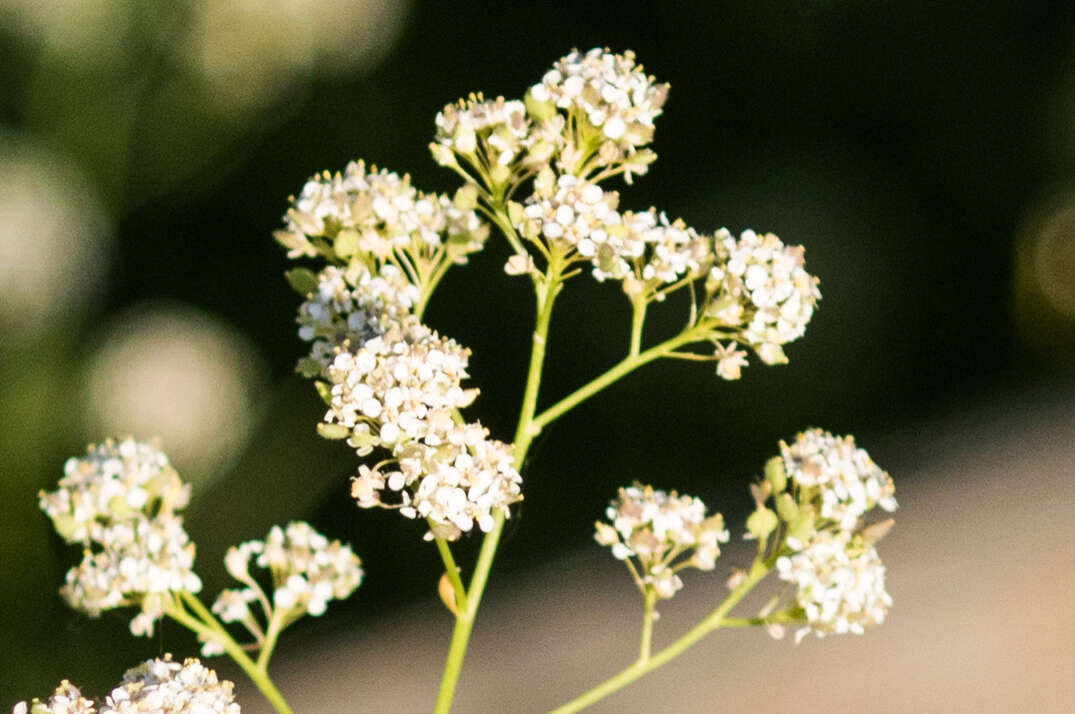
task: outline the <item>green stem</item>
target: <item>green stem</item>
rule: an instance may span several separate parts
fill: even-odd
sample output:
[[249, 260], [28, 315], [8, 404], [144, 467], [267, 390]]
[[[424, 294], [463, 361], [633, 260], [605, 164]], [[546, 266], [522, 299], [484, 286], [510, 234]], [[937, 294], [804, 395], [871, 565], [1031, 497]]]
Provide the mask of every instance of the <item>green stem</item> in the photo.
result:
[[205, 639], [214, 641], [221, 645], [225, 651], [248, 676], [263, 695], [279, 714], [295, 714], [273, 683], [265, 668], [255, 663], [223, 628], [214, 616], [204, 623], [190, 615], [180, 607], [170, 607], [165, 610], [166, 615]]
[[643, 662], [649, 659], [651, 653], [652, 643], [652, 634], [655, 610], [656, 594], [651, 588], [645, 592], [644, 607], [644, 613], [640, 643], [638, 660]]
[[632, 321], [629, 354], [630, 357], [635, 357], [639, 355], [641, 344], [642, 332], [647, 310], [648, 304], [644, 299], [637, 299], [632, 301]]
[[[506, 516], [504, 510], [497, 510], [494, 515], [494, 527], [485, 535], [464, 604], [457, 615], [435, 707], [435, 714], [446, 714], [450, 711], [473, 625], [493, 564]], [[537, 282], [537, 316], [532, 341], [531, 356], [526, 385], [516, 433], [513, 454], [516, 467], [521, 470], [534, 435], [539, 432], [532, 429], [533, 417], [536, 407], [553, 307], [560, 285], [562, 266], [554, 254], [543, 281]]]
[[628, 356], [604, 373], [536, 416], [532, 421], [531, 429], [533, 433], [532, 438], [550, 423], [582, 402], [634, 370], [656, 359], [668, 356], [678, 347], [698, 340], [697, 331], [692, 329], [678, 335], [638, 354]]
[[460, 577], [459, 570], [456, 564], [448, 543], [442, 538], [436, 536], [435, 541], [445, 567], [445, 571], [449, 581], [452, 585], [455, 597], [455, 605], [458, 610], [465, 609], [467, 600], [465, 588]]
[[273, 614], [268, 624], [264, 640], [261, 646], [256, 665], [263, 671], [267, 671], [268, 662], [272, 655], [279, 635], [286, 625], [279, 610], [274, 610]]
[[[728, 596], [724, 601], [703, 620], [674, 642], [649, 658], [640, 657], [625, 669], [602, 683], [554, 710], [549, 714], [568, 714], [582, 710], [661, 666], [681, 654], [708, 634], [729, 622], [725, 617], [735, 605], [739, 603], [748, 592], [770, 572], [770, 566], [758, 558], [754, 562], [746, 578]], [[741, 620], [737, 618], [732, 626], [741, 626]]]

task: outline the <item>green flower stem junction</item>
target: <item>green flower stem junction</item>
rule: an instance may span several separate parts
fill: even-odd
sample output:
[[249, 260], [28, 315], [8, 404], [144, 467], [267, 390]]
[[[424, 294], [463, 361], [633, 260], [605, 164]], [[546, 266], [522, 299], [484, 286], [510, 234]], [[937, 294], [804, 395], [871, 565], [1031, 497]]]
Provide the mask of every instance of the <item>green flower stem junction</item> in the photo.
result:
[[[261, 648], [261, 653], [256, 663], [251, 658], [195, 595], [184, 591], [176, 601], [164, 610], [166, 615], [207, 641], [216, 642], [248, 676], [262, 694], [279, 714], [295, 714], [273, 682], [267, 671], [268, 660], [271, 655], [275, 640], [267, 637]], [[197, 617], [188, 613], [184, 605], [194, 611]], [[270, 623], [270, 633], [273, 629], [273, 623]]]

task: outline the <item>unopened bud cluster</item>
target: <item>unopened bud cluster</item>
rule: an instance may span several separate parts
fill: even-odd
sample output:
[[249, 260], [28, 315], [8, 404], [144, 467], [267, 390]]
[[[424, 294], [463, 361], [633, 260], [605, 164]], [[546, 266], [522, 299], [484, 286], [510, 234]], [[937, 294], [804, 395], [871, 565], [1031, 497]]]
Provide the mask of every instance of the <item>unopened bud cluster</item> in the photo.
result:
[[98, 710], [93, 701], [83, 697], [77, 687], [66, 681], [62, 682], [46, 703], [36, 699], [29, 703], [21, 702], [15, 705], [12, 714], [240, 714], [240, 706], [234, 702], [233, 684], [226, 680], [220, 681], [213, 670], [205, 667], [196, 659], [188, 659], [181, 663], [172, 660], [167, 653], [163, 658], [150, 660], [127, 671], [119, 685], [106, 698]]
[[105, 610], [128, 605], [140, 605], [141, 612], [130, 623], [134, 635], [151, 635], [156, 621], [174, 592], [199, 592], [202, 581], [192, 572], [195, 550], [177, 513], [189, 503], [189, 487], [183, 483], [155, 443], [141, 443], [129, 438], [118, 442], [110, 440], [88, 449], [86, 457], [68, 459], [57, 491], [40, 493], [40, 505], [65, 541], [83, 546], [83, 560], [68, 572], [61, 593], [71, 606], [95, 617]]
[[606, 513], [609, 522], [596, 522], [595, 540], [601, 545], [610, 546], [614, 557], [627, 562], [640, 589], [645, 593], [652, 591], [660, 598], [670, 598], [684, 586], [677, 572], [690, 566], [702, 570], [712, 570], [720, 553], [720, 544], [728, 542], [729, 534], [719, 513], [707, 517], [705, 504], [698, 498], [661, 491], [636, 482], [633, 486], [620, 489], [617, 498], [610, 503]]

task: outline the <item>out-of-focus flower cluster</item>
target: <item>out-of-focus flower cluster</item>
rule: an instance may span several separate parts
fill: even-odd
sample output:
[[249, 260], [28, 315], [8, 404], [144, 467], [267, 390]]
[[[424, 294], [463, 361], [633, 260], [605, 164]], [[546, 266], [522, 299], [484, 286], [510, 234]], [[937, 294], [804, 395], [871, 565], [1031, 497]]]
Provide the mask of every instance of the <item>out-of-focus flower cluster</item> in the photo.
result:
[[[435, 285], [441, 273], [427, 274], [400, 240], [392, 249], [387, 224], [365, 225], [346, 253], [349, 262], [343, 267], [331, 265], [308, 278], [312, 282], [298, 316], [300, 338], [312, 342], [310, 355], [299, 363], [302, 373], [322, 380], [319, 387], [328, 409], [319, 429], [328, 438], [343, 439], [363, 457], [380, 447], [390, 453], [390, 459], [360, 469], [351, 490], [360, 507], [395, 507], [407, 518], [425, 518], [431, 527], [427, 535], [453, 539], [475, 527], [491, 530], [495, 512], [521, 499], [519, 474], [513, 466], [510, 446], [492, 439], [480, 424], [462, 422], [458, 410], [472, 403], [478, 390], [464, 387], [469, 351], [423, 324], [415, 313], [427, 289]], [[289, 234], [301, 229], [310, 246], [317, 245], [316, 232], [335, 235], [336, 245], [362, 222], [355, 222], [356, 206], [369, 206], [378, 215], [386, 214], [382, 173], [365, 175], [361, 162], [349, 165], [348, 176], [362, 174], [363, 180], [346, 181], [346, 208], [337, 190], [331, 201], [313, 201], [325, 187], [312, 181], [288, 213]], [[467, 251], [482, 247], [479, 240], [467, 245]], [[321, 216], [319, 224], [305, 226], [313, 216]], [[437, 271], [466, 255], [462, 251]]]
[[123, 679], [105, 700], [100, 709], [96, 709], [92, 701], [83, 697], [77, 688], [66, 680], [61, 683], [52, 697], [46, 703], [36, 699], [29, 703], [21, 702], [15, 705], [12, 714], [122, 714], [239, 714], [241, 708], [234, 701], [232, 681], [219, 680], [214, 670], [207, 668], [196, 659], [187, 659], [181, 664], [172, 660], [169, 653], [162, 658], [149, 660], [126, 672]]
[[857, 447], [852, 436], [837, 437], [818, 428], [799, 433], [791, 444], [781, 442], [781, 457], [770, 467], [780, 474], [778, 484], [786, 477], [788, 492], [775, 494], [777, 510], [787, 527], [783, 537], [785, 552], [775, 561], [779, 577], [797, 587], [795, 598], [808, 624], [797, 632], [798, 641], [811, 631], [820, 636], [833, 633], [862, 633], [864, 627], [882, 623], [893, 600], [885, 590], [885, 569], [875, 549], [875, 542], [884, 535], [890, 523], [863, 527], [863, 518], [874, 506], [890, 512], [897, 508], [892, 478], [877, 466], [865, 450]]
[[108, 440], [98, 446], [90, 446], [85, 458], [67, 460], [58, 491], [40, 493], [40, 507], [51, 518], [58, 533], [68, 542], [83, 545], [84, 553], [80, 564], [68, 571], [61, 593], [71, 606], [95, 617], [105, 610], [127, 605], [139, 605], [142, 611], [130, 622], [133, 635], [152, 635], [155, 621], [161, 617], [166, 603], [179, 591], [199, 592], [202, 583], [192, 570], [195, 550], [177, 513], [189, 503], [189, 487], [183, 483], [155, 443], [141, 443], [129, 438], [118, 442]]
[[63, 680], [57, 687], [54, 693], [48, 700], [44, 702], [36, 698], [29, 703], [24, 701], [17, 703], [12, 710], [12, 714], [98, 714], [93, 701], [83, 697], [78, 688], [67, 680]]
[[802, 608], [809, 626], [800, 629], [795, 636], [799, 642], [811, 631], [818, 635], [855, 633], [862, 634], [865, 627], [882, 624], [893, 601], [885, 589], [885, 569], [874, 547], [859, 536], [841, 532], [821, 531], [803, 548], [778, 559], [776, 565], [778, 577], [797, 586], [797, 602]]
[[[247, 586], [241, 589], [222, 590], [212, 608], [224, 622], [248, 623], [254, 618], [248, 603], [259, 601], [267, 604], [268, 598], [250, 572], [251, 559], [259, 567], [270, 571], [272, 580], [271, 608], [289, 622], [306, 614], [320, 616], [325, 612], [329, 601], [346, 599], [358, 588], [364, 575], [359, 558], [348, 545], [329, 540], [305, 522], [291, 522], [284, 528], [274, 526], [264, 541], [252, 540], [229, 549], [225, 557], [226, 568], [230, 575]], [[217, 653], [211, 646], [208, 653]]]
[[600, 545], [611, 546], [613, 557], [626, 562], [643, 594], [653, 591], [660, 598], [670, 598], [684, 586], [677, 572], [689, 566], [702, 570], [712, 570], [720, 553], [720, 544], [728, 542], [729, 534], [719, 513], [707, 517], [705, 504], [698, 498], [678, 495], [675, 491], [667, 493], [636, 482], [630, 487], [619, 489], [618, 497], [610, 503], [606, 513], [609, 523], [597, 521], [595, 538]]
[[894, 484], [890, 476], [878, 466], [864, 449], [858, 448], [852, 436], [835, 436], [819, 428], [797, 434], [792, 444], [781, 442], [781, 453], [787, 475], [803, 494], [799, 499], [813, 501], [821, 518], [835, 521], [841, 530], [854, 531], [860, 519], [876, 505], [889, 512], [895, 511], [898, 505], [894, 496]]

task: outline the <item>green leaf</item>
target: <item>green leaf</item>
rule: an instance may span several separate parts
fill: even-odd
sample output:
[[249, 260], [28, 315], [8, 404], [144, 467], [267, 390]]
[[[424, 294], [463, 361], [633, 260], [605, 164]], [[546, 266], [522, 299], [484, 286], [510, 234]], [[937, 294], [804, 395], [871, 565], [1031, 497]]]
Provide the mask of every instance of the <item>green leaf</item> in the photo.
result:
[[326, 383], [322, 381], [316, 381], [314, 384], [316, 390], [321, 398], [325, 403], [330, 405], [332, 400], [331, 387]]
[[298, 360], [296, 367], [296, 371], [304, 377], [312, 379], [320, 376], [322, 371], [322, 367], [321, 363], [314, 359], [309, 357], [305, 357]]
[[318, 281], [314, 271], [304, 267], [299, 267], [286, 272], [285, 275], [291, 287], [299, 294], [304, 297], [317, 290], [318, 286]]

